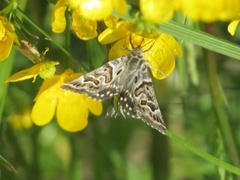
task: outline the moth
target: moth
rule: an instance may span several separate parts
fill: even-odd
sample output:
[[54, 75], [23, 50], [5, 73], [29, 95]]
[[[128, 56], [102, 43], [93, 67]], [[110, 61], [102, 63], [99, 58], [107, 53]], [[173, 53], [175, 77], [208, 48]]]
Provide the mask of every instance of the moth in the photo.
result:
[[[90, 97], [97, 100], [104, 100], [118, 97], [118, 106], [119, 110], [123, 116], [127, 115], [135, 118], [140, 119], [163, 134], [166, 134], [166, 127], [161, 114], [156, 97], [154, 90], [152, 81], [148, 67], [147, 61], [144, 57], [143, 50], [142, 52], [141, 47], [138, 47], [123, 56], [108, 62], [102, 66], [72, 81], [61, 86], [62, 89], [69, 90], [77, 93], [86, 94]], [[111, 111], [114, 109], [110, 108], [107, 114], [115, 114]]]

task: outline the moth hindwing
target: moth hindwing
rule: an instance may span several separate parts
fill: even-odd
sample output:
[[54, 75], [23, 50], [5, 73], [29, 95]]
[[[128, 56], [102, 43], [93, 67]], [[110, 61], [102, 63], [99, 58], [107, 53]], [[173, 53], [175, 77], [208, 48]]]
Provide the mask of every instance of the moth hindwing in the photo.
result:
[[[142, 51], [140, 47], [138, 47], [126, 55], [115, 59], [92, 71], [68, 83], [64, 84], [61, 88], [75, 92], [80, 93], [86, 94], [92, 98], [97, 100], [101, 100], [110, 99], [117, 95], [118, 99], [118, 103], [120, 112], [124, 116], [126, 114], [135, 118], [142, 119], [146, 123], [159, 131], [164, 134], [166, 133], [166, 128], [156, 98], [149, 70], [145, 59]], [[113, 114], [110, 111], [109, 114]]]

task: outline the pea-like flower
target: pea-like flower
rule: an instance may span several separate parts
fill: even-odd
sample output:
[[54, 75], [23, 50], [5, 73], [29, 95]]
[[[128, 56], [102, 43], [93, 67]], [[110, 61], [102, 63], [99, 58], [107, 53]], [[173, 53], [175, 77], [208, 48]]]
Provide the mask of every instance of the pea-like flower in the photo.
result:
[[49, 123], [53, 118], [56, 112], [56, 118], [60, 126], [65, 130], [75, 132], [83, 129], [87, 126], [88, 122], [89, 111], [96, 115], [100, 115], [102, 112], [102, 106], [101, 102], [96, 101], [90, 98], [83, 94], [79, 94], [61, 89], [60, 87], [65, 83], [77, 78], [82, 75], [79, 73], [74, 74], [72, 70], [68, 69], [61, 75], [56, 75], [53, 77], [45, 80], [42, 85], [35, 99], [35, 103], [33, 107], [31, 115], [34, 123], [38, 125], [45, 125]]
[[167, 77], [173, 70], [175, 66], [175, 56], [173, 55], [181, 56], [182, 54], [181, 48], [177, 41], [171, 36], [167, 34], [159, 32], [153, 30], [150, 34], [144, 31], [138, 32], [132, 23], [130, 23], [127, 21], [119, 21], [115, 28], [108, 28], [99, 35], [98, 39], [100, 43], [105, 44], [111, 43], [117, 41], [110, 50], [109, 55], [109, 59], [112, 60], [116, 58], [124, 55], [128, 53], [132, 49], [141, 46], [145, 56], [146, 60], [150, 62], [149, 68], [150, 67], [154, 77], [158, 79], [163, 79]]
[[66, 27], [66, 22], [65, 13], [68, 8], [72, 11], [71, 18], [72, 16], [72, 28], [78, 38], [85, 40], [91, 39], [97, 36], [97, 20], [103, 20], [111, 15], [113, 9], [122, 14], [126, 13], [127, 4], [126, 4], [125, 0], [74, 0], [76, 1], [70, 0], [59, 0], [56, 4], [52, 16], [52, 20], [51, 24], [52, 28], [52, 31], [56, 33], [60, 33], [64, 31]]

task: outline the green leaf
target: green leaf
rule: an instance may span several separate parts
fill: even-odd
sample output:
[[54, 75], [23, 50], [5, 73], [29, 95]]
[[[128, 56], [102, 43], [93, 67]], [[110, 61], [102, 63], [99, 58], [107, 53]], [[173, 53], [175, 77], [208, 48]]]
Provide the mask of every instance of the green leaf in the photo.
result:
[[176, 142], [180, 143], [183, 146], [195, 154], [210, 162], [211, 163], [223, 168], [237, 175], [240, 175], [240, 169], [234, 166], [219, 159], [209, 154], [202, 151], [198, 148], [190, 144], [186, 141], [178, 136], [174, 134], [169, 131], [167, 131], [166, 135], [170, 138]]
[[17, 173], [16, 169], [4, 158], [0, 155], [0, 164], [2, 165], [7, 169], [12, 172]]

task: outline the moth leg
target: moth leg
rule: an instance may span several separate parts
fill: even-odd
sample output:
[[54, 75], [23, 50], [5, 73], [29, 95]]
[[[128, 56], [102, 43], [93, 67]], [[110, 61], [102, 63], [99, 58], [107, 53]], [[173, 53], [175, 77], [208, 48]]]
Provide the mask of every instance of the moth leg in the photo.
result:
[[117, 116], [118, 115], [119, 115], [118, 100], [118, 96], [113, 96], [115, 97], [111, 99], [111, 104], [108, 106], [107, 111], [105, 115], [106, 118], [112, 118], [112, 117], [116, 118]]

